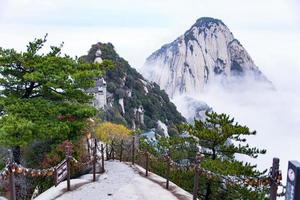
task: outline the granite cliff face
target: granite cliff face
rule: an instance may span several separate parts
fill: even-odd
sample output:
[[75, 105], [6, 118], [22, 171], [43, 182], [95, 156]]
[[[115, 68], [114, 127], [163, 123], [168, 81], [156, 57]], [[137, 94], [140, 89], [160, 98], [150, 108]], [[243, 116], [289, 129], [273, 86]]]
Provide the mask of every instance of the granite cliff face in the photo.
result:
[[[105, 90], [103, 90], [103, 84], [95, 85], [98, 86], [88, 93], [95, 93], [95, 97], [99, 99], [100, 102], [105, 102], [103, 108], [104, 111], [100, 117], [104, 120], [123, 124], [133, 129], [149, 130], [154, 128], [159, 130], [163, 129], [163, 134], [166, 135], [174, 133], [175, 125], [186, 121], [177, 110], [175, 105], [170, 100], [168, 96], [156, 83], [152, 83], [147, 80], [133, 68], [129, 65], [127, 61], [118, 55], [111, 43], [102, 43], [100, 42], [93, 45], [86, 55], [80, 58], [90, 63], [97, 63], [107, 60], [113, 61], [114, 67], [108, 70], [103, 76], [103, 82], [105, 79]], [[98, 93], [103, 94], [98, 98]], [[103, 100], [104, 95], [106, 99]]]
[[143, 75], [149, 80], [157, 83], [160, 87], [166, 91], [171, 98], [177, 95], [184, 94], [196, 94], [202, 91], [206, 85], [212, 82], [218, 82], [224, 85], [237, 81], [249, 80], [265, 82], [271, 84], [254, 63], [250, 56], [245, 49], [233, 35], [226, 25], [221, 20], [210, 18], [199, 18], [192, 27], [181, 36], [171, 43], [164, 45], [158, 50], [148, 57], [142, 71]]

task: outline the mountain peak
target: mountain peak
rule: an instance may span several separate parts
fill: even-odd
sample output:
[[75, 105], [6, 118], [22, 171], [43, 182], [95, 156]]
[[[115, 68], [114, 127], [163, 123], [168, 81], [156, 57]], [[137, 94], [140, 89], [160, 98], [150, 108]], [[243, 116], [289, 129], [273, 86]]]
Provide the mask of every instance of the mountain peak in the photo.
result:
[[[175, 105], [170, 100], [165, 92], [161, 90], [157, 84], [148, 82], [145, 78], [129, 65], [129, 63], [118, 54], [111, 43], [104, 43], [98, 42], [91, 47], [87, 55], [82, 56], [81, 59], [94, 64], [98, 60], [109, 60], [113, 62], [115, 66], [102, 75], [106, 83], [106, 104], [104, 107], [105, 111], [102, 116], [102, 119], [116, 123], [120, 123], [133, 129], [149, 130], [153, 128], [159, 130], [159, 124], [165, 124], [169, 129], [171, 134], [175, 124], [179, 124], [186, 121], [178, 111], [177, 112]], [[103, 95], [99, 97], [99, 102], [104, 98]]]
[[211, 83], [217, 82], [222, 85], [226, 86], [234, 82], [244, 83], [249, 80], [256, 81], [269, 82], [266, 78], [260, 71], [246, 50], [234, 36], [229, 29], [221, 20], [208, 17], [204, 17], [198, 19], [194, 25], [182, 35], [172, 42], [163, 46], [148, 57], [142, 70], [145, 77], [156, 83], [168, 93], [170, 97], [185, 93], [197, 94], [203, 90], [205, 86]]
[[197, 19], [196, 23], [192, 26], [203, 27], [207, 27], [211, 25], [211, 24], [215, 24], [220, 25], [220, 24], [225, 26], [225, 24], [219, 19], [208, 17], [200, 17], [202, 18]]

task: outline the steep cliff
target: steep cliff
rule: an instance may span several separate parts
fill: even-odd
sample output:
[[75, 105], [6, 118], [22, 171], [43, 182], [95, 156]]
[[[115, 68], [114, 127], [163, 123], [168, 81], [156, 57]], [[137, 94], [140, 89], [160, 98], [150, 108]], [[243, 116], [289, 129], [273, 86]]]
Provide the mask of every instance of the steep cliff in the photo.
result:
[[201, 92], [207, 84], [218, 82], [223, 85], [237, 81], [250, 80], [259, 81], [272, 85], [254, 63], [250, 56], [240, 42], [236, 39], [228, 28], [221, 20], [210, 18], [199, 18], [192, 27], [181, 36], [171, 43], [164, 45], [147, 58], [146, 62], [142, 70], [142, 74], [149, 80], [157, 83], [163, 89], [167, 92], [170, 97], [185, 93], [192, 93], [193, 94]]
[[168, 95], [163, 91], [160, 88], [156, 83], [151, 83], [147, 80], [133, 68], [129, 65], [127, 61], [122, 58], [116, 53], [112, 44], [110, 43], [104, 44], [106, 43], [98, 43], [93, 45], [86, 56], [82, 56], [83, 59], [89, 62], [100, 62], [105, 59], [112, 60], [115, 65], [114, 69], [110, 70], [105, 74], [104, 78], [107, 84], [107, 104], [104, 109], [105, 110], [103, 118], [110, 121], [124, 124], [131, 128], [146, 130], [153, 128], [158, 128], [162, 123], [173, 130], [176, 124], [186, 121], [177, 110], [174, 104], [169, 99]]

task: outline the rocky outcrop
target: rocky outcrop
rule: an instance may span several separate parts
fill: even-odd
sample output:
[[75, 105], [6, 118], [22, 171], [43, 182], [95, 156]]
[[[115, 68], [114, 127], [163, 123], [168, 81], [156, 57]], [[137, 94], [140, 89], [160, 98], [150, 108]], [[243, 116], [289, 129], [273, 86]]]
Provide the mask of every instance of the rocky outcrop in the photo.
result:
[[102, 55], [102, 53], [100, 49], [98, 49], [95, 54], [94, 64], [95, 63], [102, 63], [101, 53]]
[[173, 99], [173, 101], [177, 106], [177, 108], [182, 115], [186, 118], [189, 123], [193, 123], [194, 119], [205, 121], [207, 116], [206, 117], [206, 112], [210, 112], [213, 111], [211, 107], [204, 102], [192, 97], [184, 95], [180, 95], [182, 96], [177, 96], [177, 97]]
[[103, 112], [99, 116], [104, 120], [125, 125], [133, 129], [148, 130], [153, 128], [157, 129], [157, 121], [160, 120], [160, 124], [164, 124], [164, 131], [168, 131], [169, 126], [171, 128], [178, 124], [186, 121], [182, 115], [177, 111], [175, 105], [170, 100], [165, 92], [161, 90], [157, 84], [148, 81], [132, 67], [128, 63], [128, 62], [118, 55], [111, 43], [99, 43], [93, 44], [87, 55], [81, 57], [81, 59], [91, 63], [99, 63], [109, 60], [113, 63], [114, 67], [107, 70], [103, 77], [106, 82], [106, 104], [103, 108]]
[[221, 20], [210, 18], [199, 18], [192, 27], [181, 36], [171, 43], [165, 45], [148, 57], [144, 66], [141, 71], [145, 77], [151, 81], [155, 82], [168, 93], [170, 97], [185, 93], [198, 93], [202, 91], [208, 83], [219, 81], [217, 82], [224, 84], [245, 79], [266, 82], [270, 83], [254, 63], [250, 56], [245, 49], [233, 35], [226, 25]]
[[165, 137], [169, 137], [168, 130], [168, 128], [166, 124], [165, 124], [159, 120], [157, 122], [157, 131], [161, 136]]
[[104, 108], [107, 104], [107, 91], [106, 89], [107, 85], [105, 80], [101, 77], [100, 77], [96, 79], [96, 86], [92, 88], [87, 89], [86, 92], [89, 94], [94, 96], [92, 103], [93, 106], [98, 109]]

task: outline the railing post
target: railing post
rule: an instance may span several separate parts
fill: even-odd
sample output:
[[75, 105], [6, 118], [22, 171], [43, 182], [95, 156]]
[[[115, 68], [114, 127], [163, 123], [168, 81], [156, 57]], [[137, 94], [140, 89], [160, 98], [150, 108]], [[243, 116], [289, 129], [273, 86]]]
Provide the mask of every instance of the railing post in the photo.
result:
[[71, 191], [70, 180], [71, 172], [70, 167], [71, 167], [70, 163], [71, 153], [71, 146], [69, 146], [68, 144], [65, 146], [66, 150], [66, 154], [67, 170], [67, 191]]
[[9, 179], [8, 194], [9, 200], [16, 200], [16, 194], [15, 183], [15, 179], [13, 167], [13, 154], [12, 150], [8, 150], [9, 156], [9, 161], [8, 159], [9, 163], [8, 171], [9, 175], [8, 173]]
[[113, 161], [115, 158], [114, 147], [114, 143], [112, 139], [111, 150], [112, 157]]
[[133, 135], [132, 144], [132, 165], [136, 164], [135, 163], [135, 138]]
[[270, 192], [270, 198], [268, 199], [272, 200], [276, 200], [277, 195], [277, 191], [278, 187], [276, 183], [276, 181], [279, 169], [279, 158], [273, 158], [272, 168], [271, 175], [271, 183], [270, 187], [271, 185]]
[[9, 200], [16, 200], [16, 194], [15, 183], [15, 179], [14, 172], [12, 168], [12, 166], [11, 164], [9, 171], [10, 171], [9, 178]]
[[101, 171], [103, 174], [105, 170], [104, 167], [104, 147], [102, 143], [101, 145], [101, 162], [102, 162], [101, 167]]
[[146, 178], [148, 176], [149, 166], [149, 155], [148, 151], [145, 152], [146, 162]]
[[121, 140], [120, 154], [120, 162], [122, 162], [123, 150], [123, 140]]
[[93, 156], [93, 180], [95, 183], [96, 179], [96, 162], [97, 160], [96, 161], [97, 157], [96, 159], [97, 154], [96, 156], [97, 145], [97, 141], [95, 137], [94, 139], [94, 143]]
[[196, 157], [196, 161], [195, 172], [194, 179], [193, 194], [193, 200], [197, 200], [199, 187], [199, 181], [200, 169], [200, 165], [201, 161], [204, 157], [205, 156], [199, 153], [197, 153]]
[[105, 148], [106, 152], [106, 160], [109, 160], [109, 155], [108, 144], [106, 144], [106, 150]]
[[85, 139], [87, 140], [87, 144], [88, 154], [89, 158], [91, 156], [90, 147], [90, 145], [89, 138]]
[[167, 164], [166, 179], [167, 179], [166, 182], [166, 189], [169, 189], [169, 183], [170, 173], [171, 161], [170, 154], [168, 154], [167, 157]]
[[70, 158], [71, 157], [67, 156], [67, 191], [71, 191], [70, 182], [70, 170], [71, 172], [70, 167]]

